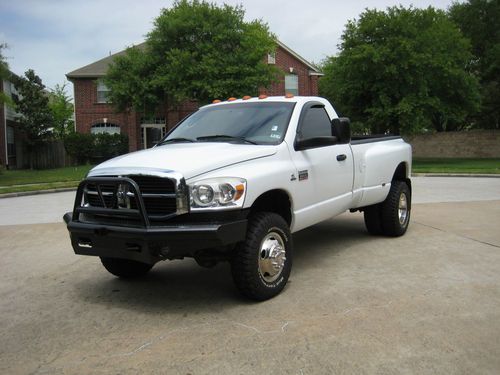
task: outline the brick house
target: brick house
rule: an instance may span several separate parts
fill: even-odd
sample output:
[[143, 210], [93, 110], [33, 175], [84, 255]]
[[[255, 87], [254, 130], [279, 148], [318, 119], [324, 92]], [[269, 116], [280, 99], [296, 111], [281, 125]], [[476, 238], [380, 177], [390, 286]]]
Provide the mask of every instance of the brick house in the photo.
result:
[[[174, 109], [160, 108], [154, 118], [145, 118], [135, 111], [116, 113], [107, 99], [108, 90], [101, 80], [105, 75], [109, 66], [115, 56], [125, 53], [121, 51], [71, 72], [65, 76], [74, 84], [75, 116], [75, 124], [77, 132], [105, 133], [124, 133], [129, 136], [129, 151], [151, 147], [172, 127], [182, 118], [196, 110], [199, 105], [195, 102], [186, 102]], [[270, 95], [284, 95], [289, 92], [295, 95], [309, 96], [318, 94], [318, 80], [323, 74], [313, 65], [278, 40], [278, 45], [275, 53], [266, 57], [267, 63], [275, 64], [285, 72], [283, 79], [266, 89], [261, 89], [259, 93]]]
[[[23, 137], [16, 120], [17, 112], [4, 103], [0, 105], [0, 166], [3, 166], [7, 168], [19, 168], [23, 167]], [[8, 97], [12, 98], [17, 96], [17, 92], [12, 82], [7, 79], [0, 80], [0, 90]]]

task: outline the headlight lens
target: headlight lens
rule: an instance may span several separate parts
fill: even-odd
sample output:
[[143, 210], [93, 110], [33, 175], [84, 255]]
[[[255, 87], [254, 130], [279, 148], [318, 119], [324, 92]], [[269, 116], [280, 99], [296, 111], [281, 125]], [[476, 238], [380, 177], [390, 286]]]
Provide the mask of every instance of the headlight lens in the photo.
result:
[[211, 209], [220, 209], [237, 208], [243, 206], [246, 189], [246, 180], [239, 178], [227, 177], [229, 178], [222, 178], [210, 179], [198, 181], [189, 185], [190, 193], [190, 202], [192, 210]]
[[196, 201], [197, 204], [201, 206], [209, 205], [213, 200], [214, 198], [214, 192], [213, 188], [209, 185], [198, 185], [200, 186], [195, 186], [193, 190], [193, 196]]

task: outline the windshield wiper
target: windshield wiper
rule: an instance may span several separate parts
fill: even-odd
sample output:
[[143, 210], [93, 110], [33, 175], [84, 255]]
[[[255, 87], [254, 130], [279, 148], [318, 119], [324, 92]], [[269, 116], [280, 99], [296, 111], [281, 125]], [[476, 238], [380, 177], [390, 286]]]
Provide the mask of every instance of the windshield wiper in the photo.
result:
[[251, 141], [243, 137], [234, 136], [228, 135], [209, 135], [205, 136], [201, 136], [196, 138], [196, 140], [207, 140], [221, 138], [225, 138], [230, 140], [234, 140], [247, 143], [254, 144], [256, 145], [257, 143], [253, 141]]
[[173, 138], [162, 141], [157, 144], [157, 146], [168, 143], [183, 142], [194, 142], [196, 141], [192, 139], [179, 137], [180, 138]]

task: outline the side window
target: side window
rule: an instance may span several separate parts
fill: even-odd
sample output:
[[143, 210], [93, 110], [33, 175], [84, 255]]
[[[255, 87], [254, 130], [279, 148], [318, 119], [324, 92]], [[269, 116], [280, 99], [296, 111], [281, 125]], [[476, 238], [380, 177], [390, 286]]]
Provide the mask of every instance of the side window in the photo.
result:
[[324, 107], [316, 107], [314, 106], [308, 109], [307, 109], [302, 121], [300, 132], [300, 138], [304, 139], [321, 136], [332, 136], [331, 122], [327, 113]]

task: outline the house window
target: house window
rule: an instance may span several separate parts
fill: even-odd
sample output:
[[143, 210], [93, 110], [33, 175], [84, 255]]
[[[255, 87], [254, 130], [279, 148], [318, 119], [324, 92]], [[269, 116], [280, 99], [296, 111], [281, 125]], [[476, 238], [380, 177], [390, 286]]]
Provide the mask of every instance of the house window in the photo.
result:
[[7, 153], [8, 157], [12, 157], [16, 155], [15, 139], [14, 128], [10, 126], [7, 126]]
[[165, 117], [141, 117], [141, 124], [166, 124], [166, 120]]
[[298, 95], [299, 94], [298, 87], [298, 76], [294, 74], [290, 74], [285, 76], [285, 93], [289, 93], [294, 95]]
[[97, 102], [100, 103], [107, 103], [109, 102], [108, 97], [110, 89], [105, 85], [103, 81], [99, 80], [98, 82], [97, 80]]
[[15, 101], [19, 100], [19, 96], [14, 84], [14, 83], [11, 82], [10, 84], [10, 88], [11, 98]]
[[111, 134], [120, 134], [120, 126], [110, 123], [99, 123], [91, 126], [91, 134], [100, 134], [104, 133]]
[[267, 58], [267, 63], [270, 64], [276, 64], [276, 53], [274, 52], [270, 52], [272, 53], [268, 53]]

